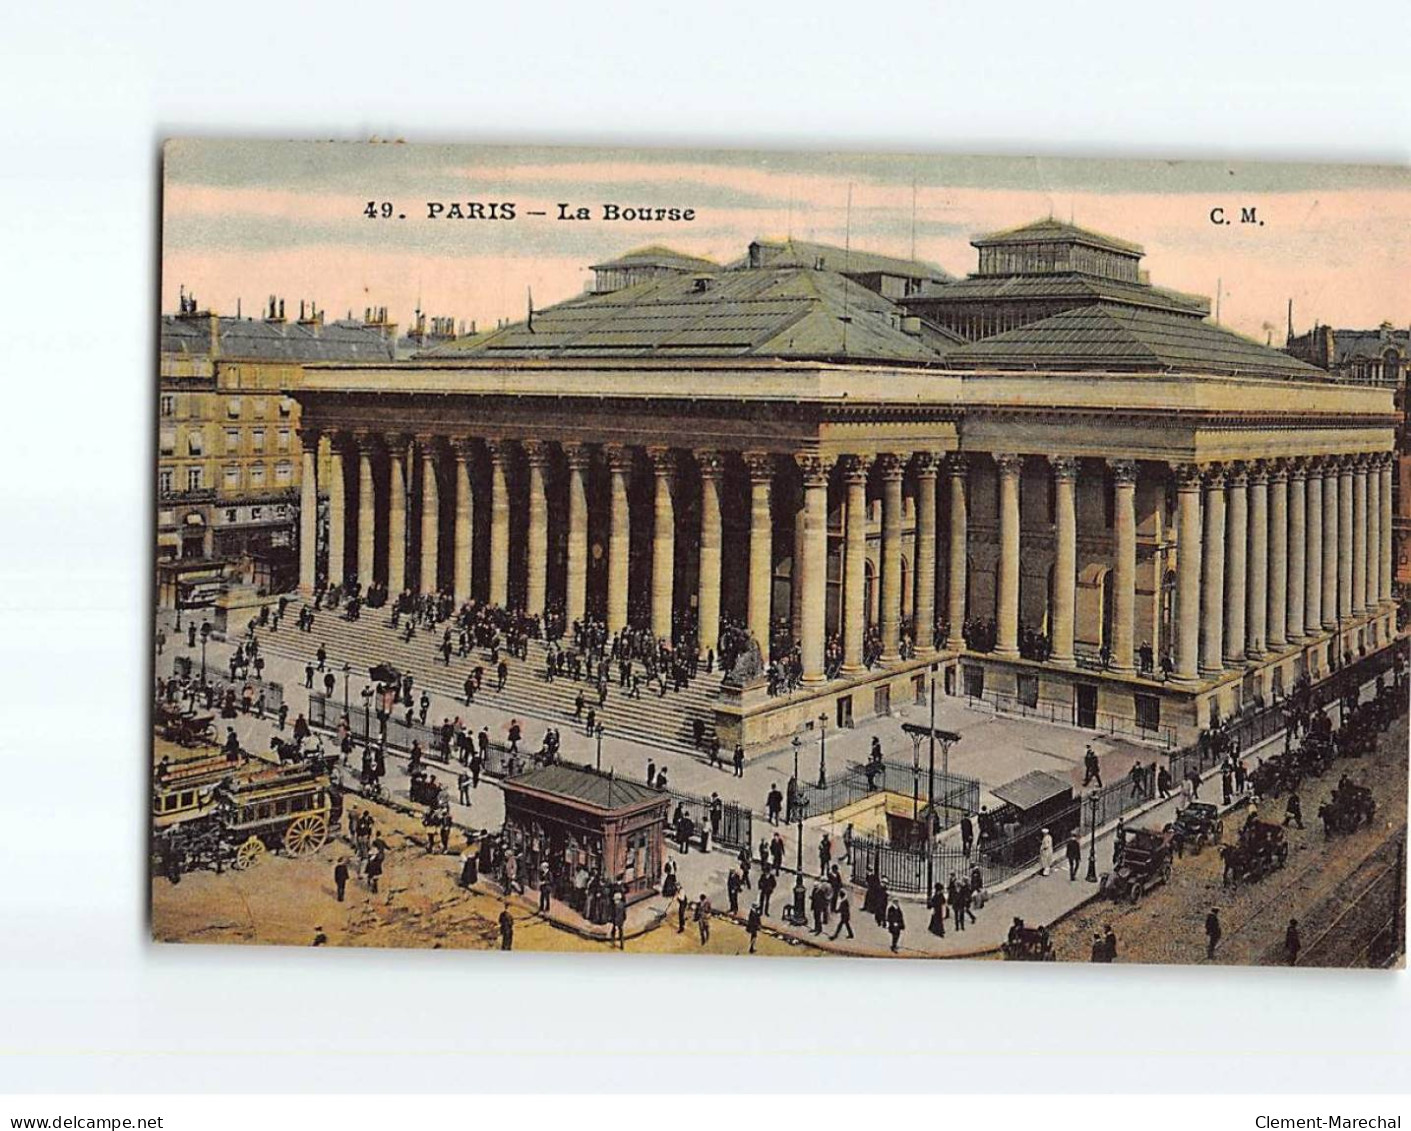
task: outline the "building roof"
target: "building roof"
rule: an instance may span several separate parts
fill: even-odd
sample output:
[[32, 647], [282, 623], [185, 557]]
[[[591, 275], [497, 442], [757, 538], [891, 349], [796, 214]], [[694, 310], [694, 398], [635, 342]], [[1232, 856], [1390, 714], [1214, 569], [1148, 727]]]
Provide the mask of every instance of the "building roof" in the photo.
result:
[[[752, 246], [758, 246], [763, 252], [763, 267], [783, 267], [820, 268], [853, 276], [882, 274], [905, 278], [924, 279], [941, 283], [949, 282], [955, 277], [938, 265], [924, 261], [888, 256], [855, 249], [847, 249], [833, 245], [790, 239], [780, 241], [756, 240]], [[732, 264], [738, 268], [744, 264]]]
[[1065, 793], [1071, 793], [1072, 783], [1042, 771], [1035, 770], [991, 790], [995, 797], [1022, 810], [1028, 810]]
[[351, 320], [322, 324], [201, 315], [163, 315], [161, 322], [161, 353], [195, 356], [211, 356], [211, 322], [216, 321], [219, 327], [218, 353], [221, 358], [278, 362], [333, 361], [387, 361], [395, 359], [393, 345], [378, 327]]
[[1338, 365], [1354, 359], [1381, 360], [1389, 350], [1405, 356], [1411, 345], [1411, 331], [1386, 327], [1380, 329], [1333, 329], [1333, 338], [1335, 354], [1334, 364]]
[[1203, 318], [1210, 312], [1210, 302], [1204, 297], [1100, 276], [1071, 272], [1055, 274], [1010, 275], [977, 275], [952, 283], [934, 294], [909, 297], [902, 301], [907, 305], [1004, 302], [1009, 301], [1037, 301], [1048, 299], [1094, 303], [1105, 301], [1158, 308]]
[[505, 790], [525, 789], [569, 799], [605, 811], [615, 811], [635, 808], [645, 801], [666, 799], [668, 795], [644, 783], [620, 778], [588, 768], [560, 762], [532, 770], [504, 781]]
[[608, 261], [592, 265], [593, 271], [616, 270], [644, 267], [661, 267], [685, 272], [716, 271], [720, 265], [707, 258], [687, 255], [660, 245], [651, 245], [635, 249]]
[[666, 275], [606, 294], [585, 294], [534, 313], [532, 330], [527, 322], [517, 323], [478, 339], [450, 343], [428, 355], [498, 359], [559, 358], [694, 357], [872, 361], [912, 364], [939, 363], [940, 346], [901, 330], [902, 311], [895, 304], [838, 272], [841, 262], [831, 269], [779, 267], [722, 270], [708, 276]]
[[980, 236], [971, 242], [976, 247], [1046, 242], [1076, 243], [1132, 256], [1144, 256], [1144, 249], [1139, 245], [1087, 229], [1049, 217], [1012, 228]]
[[1182, 372], [1325, 380], [1324, 371], [1209, 322], [1161, 311], [1101, 303], [1079, 308], [964, 346], [946, 355], [948, 367], [971, 368]]

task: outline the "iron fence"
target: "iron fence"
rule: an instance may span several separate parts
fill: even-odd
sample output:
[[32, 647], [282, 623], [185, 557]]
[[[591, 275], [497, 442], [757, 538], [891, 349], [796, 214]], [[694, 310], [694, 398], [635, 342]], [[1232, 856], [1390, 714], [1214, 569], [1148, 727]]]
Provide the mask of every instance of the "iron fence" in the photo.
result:
[[1037, 699], [1031, 702], [1018, 696], [988, 691], [978, 696], [966, 694], [968, 704], [973, 705], [977, 701], [989, 704], [996, 712], [1023, 718], [1074, 726], [1100, 733], [1162, 743], [1169, 749], [1175, 745], [1175, 728], [1168, 726], [1145, 726], [1138, 720], [1099, 711], [1092, 712], [1092, 725], [1084, 726], [1079, 722], [1077, 705], [1071, 703]]
[[919, 806], [929, 806], [932, 796], [932, 782], [935, 790], [935, 806], [939, 814], [941, 827], [948, 827], [965, 814], [978, 812], [981, 786], [978, 780], [937, 770], [932, 773], [924, 766], [883, 760], [870, 763], [849, 763], [840, 775], [836, 775], [823, 785], [799, 783], [797, 793], [805, 818], [833, 812], [859, 801], [874, 793], [889, 792], [916, 797]]
[[670, 814], [673, 818], [677, 804], [689, 816], [697, 829], [705, 828], [712, 829], [712, 841], [720, 846], [733, 849], [752, 848], [752, 836], [753, 816], [752, 810], [733, 801], [721, 801], [719, 820], [712, 825], [711, 818], [712, 799], [668, 788], [667, 792], [675, 803]]
[[[281, 683], [254, 678], [231, 679], [227, 674], [208, 668], [204, 680], [205, 687], [210, 690], [210, 709], [219, 710], [225, 700], [227, 691], [233, 691], [236, 709], [242, 709], [245, 688], [251, 689], [250, 708], [254, 710], [262, 693], [265, 700], [264, 708], [267, 713], [277, 713], [284, 700], [284, 689]], [[190, 657], [178, 656], [173, 658], [172, 677], [200, 680], [199, 664], [193, 664]], [[198, 685], [198, 698], [203, 698], [204, 694]]]

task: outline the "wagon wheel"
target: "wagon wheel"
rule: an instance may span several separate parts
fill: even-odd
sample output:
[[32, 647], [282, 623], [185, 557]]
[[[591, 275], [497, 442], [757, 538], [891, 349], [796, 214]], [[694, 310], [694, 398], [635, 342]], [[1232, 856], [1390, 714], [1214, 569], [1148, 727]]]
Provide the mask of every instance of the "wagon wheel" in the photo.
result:
[[1162, 866], [1161, 877], [1161, 882], [1169, 882], [1172, 871], [1172, 866], [1171, 862], [1168, 858]]
[[266, 848], [263, 842], [255, 835], [251, 835], [238, 848], [233, 863], [233, 867], [238, 870], [244, 870], [259, 862], [267, 852]]
[[325, 843], [328, 831], [325, 819], [318, 815], [304, 815], [291, 822], [286, 830], [283, 843], [286, 851], [292, 856], [304, 855], [315, 851]]
[[1199, 855], [1207, 844], [1207, 837], [1206, 833], [1202, 832], [1196, 838], [1193, 848], [1193, 855]]
[[1140, 901], [1144, 892], [1144, 887], [1142, 883], [1138, 882], [1132, 884], [1130, 892], [1130, 902], [1134, 905]]

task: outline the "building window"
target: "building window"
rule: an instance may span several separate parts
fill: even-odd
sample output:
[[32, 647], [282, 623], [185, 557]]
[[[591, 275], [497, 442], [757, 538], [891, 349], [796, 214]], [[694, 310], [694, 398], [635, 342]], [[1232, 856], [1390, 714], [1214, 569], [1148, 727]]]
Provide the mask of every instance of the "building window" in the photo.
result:
[[161, 455], [169, 455], [174, 454], [176, 446], [176, 433], [174, 429], [163, 429], [160, 433], [159, 442]]
[[279, 462], [276, 466], [275, 475], [277, 484], [282, 486], [289, 485], [292, 481], [292, 462], [285, 460]]
[[195, 456], [202, 455], [204, 446], [203, 441], [204, 438], [202, 433], [198, 431], [193, 431], [188, 433], [188, 454]]
[[264, 451], [265, 437], [265, 431], [262, 429], [255, 429], [252, 433], [252, 450], [257, 453], [261, 453]]
[[291, 429], [281, 428], [278, 434], [278, 450], [282, 452], [286, 452], [290, 450], [291, 436]]
[[1138, 729], [1145, 732], [1154, 732], [1160, 729], [1160, 698], [1154, 695], [1138, 693], [1134, 695], [1134, 705], [1136, 721]]
[[174, 484], [174, 471], [170, 468], [161, 468], [159, 471], [158, 481], [159, 493], [162, 496], [168, 496], [173, 492]]
[[237, 464], [225, 467], [224, 474], [224, 486], [227, 490], [239, 488], [240, 479], [240, 470]]
[[227, 453], [234, 453], [239, 451], [239, 431], [235, 429], [227, 429], [225, 432], [225, 449]]
[[201, 490], [203, 486], [203, 469], [199, 467], [187, 468], [187, 490], [192, 491]]
[[163, 417], [171, 417], [175, 415], [175, 396], [172, 394], [163, 394], [160, 398], [160, 415]]
[[241, 414], [241, 398], [237, 397], [229, 397], [227, 400], [227, 414], [229, 418], [238, 419]]
[[266, 480], [266, 469], [264, 464], [260, 463], [255, 463], [250, 468], [250, 482], [253, 487], [264, 487]]

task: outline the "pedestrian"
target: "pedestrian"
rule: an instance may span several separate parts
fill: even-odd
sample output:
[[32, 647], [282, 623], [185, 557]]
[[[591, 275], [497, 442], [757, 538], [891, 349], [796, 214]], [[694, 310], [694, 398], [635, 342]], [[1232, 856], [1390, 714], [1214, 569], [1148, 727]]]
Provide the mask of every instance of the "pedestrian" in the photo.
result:
[[845, 827], [843, 834], [844, 854], [843, 862], [849, 864], [853, 863], [853, 850], [854, 840], [853, 825], [850, 821]]
[[619, 886], [615, 886], [611, 900], [611, 916], [610, 944], [615, 938], [619, 949], [625, 949], [625, 927], [626, 905], [625, 895]]
[[1292, 966], [1297, 964], [1298, 956], [1301, 949], [1301, 940], [1297, 919], [1291, 918], [1286, 931], [1285, 944], [1288, 965]]
[[932, 894], [927, 901], [927, 906], [931, 912], [928, 924], [928, 930], [939, 937], [944, 938], [946, 933], [945, 928], [947, 909], [944, 885], [936, 881]]
[[1052, 869], [1054, 850], [1053, 838], [1048, 829], [1043, 828], [1040, 847], [1040, 861], [1041, 865], [1040, 876], [1048, 876]]
[[540, 862], [538, 870], [539, 912], [546, 914], [551, 910], [551, 872], [547, 860]]
[[1206, 953], [1207, 959], [1213, 959], [1217, 945], [1222, 935], [1222, 930], [1219, 918], [1219, 907], [1213, 907], [1205, 920], [1205, 931], [1207, 938], [1207, 948]]
[[734, 776], [738, 778], [743, 778], [744, 774], [744, 750], [742, 744], [737, 742], [734, 749], [733, 760]]
[[500, 914], [498, 920], [502, 951], [509, 951], [513, 949], [514, 926], [514, 920], [509, 907], [508, 901], [506, 901]]
[[306, 689], [312, 689], [315, 670], [314, 665], [311, 663], [306, 665], [305, 672], [306, 679], [305, 686]]
[[1089, 744], [1086, 748], [1084, 759], [1085, 775], [1082, 785], [1085, 787], [1091, 783], [1095, 783], [1096, 787], [1100, 789], [1103, 787], [1098, 757], [1093, 747]]
[[316, 947], [328, 944], [328, 937], [321, 926], [316, 926], [314, 938], [311, 945]]
[[1286, 810], [1282, 826], [1286, 827], [1292, 822], [1296, 823], [1296, 827], [1300, 830], [1304, 829], [1301, 808], [1301, 801], [1297, 792], [1291, 792], [1286, 802]]
[[685, 892], [684, 888], [679, 890], [677, 898], [678, 926], [677, 933], [680, 934], [684, 933], [688, 909], [689, 911], [689, 900]]
[[820, 875], [826, 878], [831, 860], [832, 844], [829, 834], [825, 830], [821, 835], [818, 850], [820, 869]]
[[1116, 934], [1111, 924], [1105, 924], [1103, 939], [1103, 945], [1105, 957], [1104, 961], [1111, 963], [1116, 961], [1118, 950], [1118, 943]]
[[967, 814], [962, 817], [960, 825], [962, 844], [962, 853], [968, 859], [971, 854], [974, 840], [974, 826], [971, 817]]
[[709, 939], [710, 933], [710, 919], [712, 908], [708, 897], [702, 892], [695, 907], [694, 918], [697, 923], [701, 945], [705, 946]]
[[899, 903], [893, 900], [886, 914], [886, 925], [891, 938], [891, 944], [890, 948], [893, 953], [897, 952], [900, 938], [905, 928], [905, 922]]
[[780, 814], [783, 804], [783, 796], [776, 783], [772, 783], [766, 798], [766, 807], [769, 823], [778, 826]]
[[1090, 962], [1095, 963], [1103, 963], [1107, 961], [1104, 939], [1102, 935], [1095, 933], [1092, 937], [1091, 951], [1090, 956]]
[[1070, 882], [1075, 882], [1081, 861], [1081, 849], [1076, 832], [1067, 840], [1065, 851], [1070, 873]]
[[851, 923], [851, 904], [847, 891], [843, 890], [839, 892], [836, 910], [838, 917], [838, 924], [832, 936], [835, 941], [845, 929], [849, 939], [855, 938]]
[[338, 901], [342, 903], [345, 899], [346, 886], [349, 878], [349, 869], [346, 857], [341, 857], [335, 867], [334, 872], [334, 880], [336, 887]]
[[1226, 806], [1231, 805], [1233, 798], [1233, 773], [1227, 761], [1221, 770], [1222, 803]]
[[777, 880], [773, 872], [768, 869], [767, 865], [764, 865], [759, 881], [760, 907], [763, 914], [769, 914], [772, 897], [777, 885]]
[[383, 869], [383, 862], [381, 849], [372, 852], [367, 861], [365, 868], [365, 876], [370, 892], [377, 893], [379, 889], [379, 882]]
[[462, 805], [471, 805], [470, 793], [471, 783], [471, 775], [465, 770], [461, 770], [458, 775], [457, 780], [459, 795], [459, 800]]
[[727, 877], [727, 893], [730, 914], [737, 915], [739, 911], [739, 897], [742, 886], [742, 881], [738, 869], [732, 868]]
[[1170, 796], [1172, 781], [1169, 769], [1163, 766], [1159, 770], [1157, 774], [1157, 785], [1158, 791], [1162, 800], [1167, 800]]
[[647, 785], [652, 786], [655, 784], [656, 768], [654, 760], [649, 758], [647, 762], [646, 777]]
[[746, 930], [750, 940], [749, 953], [756, 953], [757, 938], [761, 927], [761, 911], [759, 905], [752, 905], [746, 921]]

